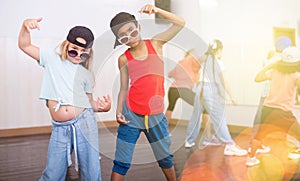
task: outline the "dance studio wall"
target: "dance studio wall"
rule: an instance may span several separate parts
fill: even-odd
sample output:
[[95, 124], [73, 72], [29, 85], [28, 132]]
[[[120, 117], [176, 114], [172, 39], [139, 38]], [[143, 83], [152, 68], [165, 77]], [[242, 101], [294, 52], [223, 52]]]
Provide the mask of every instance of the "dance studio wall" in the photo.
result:
[[[31, 17], [43, 17], [40, 31], [34, 31], [32, 35], [33, 43], [45, 48], [53, 48], [58, 46], [61, 41], [65, 39], [68, 30], [75, 25], [86, 25], [92, 29], [96, 37], [95, 50], [96, 54], [95, 67], [96, 84], [95, 97], [109, 94], [113, 96], [113, 106], [110, 112], [97, 114], [98, 121], [115, 120], [116, 94], [119, 86], [117, 62], [117, 57], [124, 51], [124, 47], [118, 48], [115, 53], [112, 53], [114, 38], [109, 28], [109, 21], [118, 11], [128, 11], [134, 13], [147, 27], [148, 21], [154, 21], [154, 16], [142, 15], [136, 12], [145, 3], [155, 3], [151, 0], [114, 0], [106, 1], [88, 0], [83, 2], [78, 0], [68, 1], [51, 0], [47, 1], [28, 0], [24, 1], [10, 0], [0, 0], [0, 21], [1, 25], [0, 36], [0, 53], [1, 57], [0, 68], [1, 85], [0, 92], [0, 129], [31, 127], [51, 125], [49, 114], [45, 106], [45, 102], [38, 99], [43, 71], [34, 61], [17, 48], [17, 38], [23, 19]], [[171, 0], [171, 11], [183, 17], [186, 21], [186, 27], [207, 42], [215, 38], [221, 39], [224, 44], [224, 62], [226, 66], [226, 73], [233, 92], [240, 106], [228, 106], [227, 112], [230, 124], [246, 126], [251, 126], [260, 94], [261, 87], [259, 83], [254, 83], [253, 78], [261, 67], [261, 63], [269, 50], [273, 48], [273, 36], [272, 31], [274, 26], [295, 28], [300, 14], [297, 8], [300, 4], [297, 0], [266, 0], [262, 1], [258, 0], [246, 1], [234, 0], [218, 1], [218, 7], [199, 7], [199, 0]], [[173, 117], [187, 120], [190, 118], [192, 107], [183, 102], [179, 101], [174, 112]], [[174, 51], [178, 48], [168, 44], [164, 49], [165, 57], [176, 62], [182, 58], [184, 50]], [[160, 30], [168, 25], [155, 25], [152, 30], [142, 29], [142, 34], [145, 38], [151, 37], [153, 30]], [[174, 64], [166, 63], [166, 72], [171, 69]], [[166, 81], [166, 91], [170, 82]]]

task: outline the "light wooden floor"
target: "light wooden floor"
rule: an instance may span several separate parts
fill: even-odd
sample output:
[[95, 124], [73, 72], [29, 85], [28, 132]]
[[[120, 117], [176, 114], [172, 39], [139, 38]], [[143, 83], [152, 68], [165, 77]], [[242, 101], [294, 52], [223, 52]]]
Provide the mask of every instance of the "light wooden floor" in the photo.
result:
[[[229, 181], [250, 180], [258, 181], [263, 180], [269, 181], [278, 180], [300, 180], [300, 172], [298, 160], [287, 160], [288, 147], [286, 143], [280, 139], [280, 135], [276, 137], [269, 138], [267, 140], [272, 149], [269, 154], [259, 155], [262, 164], [248, 169], [245, 165], [246, 157], [223, 156], [224, 146], [210, 146], [200, 150], [197, 145], [191, 149], [184, 149], [184, 143], [186, 127], [185, 125], [172, 126], [171, 133], [172, 144], [171, 148], [174, 153], [174, 160], [177, 178], [181, 181], [197, 180], [225, 180]], [[31, 181], [38, 180], [45, 166], [47, 150], [50, 134], [40, 134], [38, 135], [4, 138], [0, 138], [0, 181]], [[134, 152], [133, 164], [126, 177], [127, 181], [143, 180], [146, 181], [156, 181], [165, 180], [164, 176], [155, 161], [151, 150], [147, 141], [142, 134]], [[117, 127], [110, 128], [100, 128], [99, 133], [101, 156], [102, 177], [103, 181], [109, 181], [110, 177], [115, 146], [116, 133]], [[243, 148], [249, 147], [249, 136], [250, 130], [245, 130], [239, 134], [234, 134], [235, 141]], [[73, 165], [69, 168], [66, 181], [81, 180]]]

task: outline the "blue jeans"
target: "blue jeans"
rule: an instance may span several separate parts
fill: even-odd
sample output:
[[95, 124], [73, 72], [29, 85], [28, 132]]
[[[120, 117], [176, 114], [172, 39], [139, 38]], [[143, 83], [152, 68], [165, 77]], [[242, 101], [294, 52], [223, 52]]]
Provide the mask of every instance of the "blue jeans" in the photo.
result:
[[226, 143], [230, 144], [234, 144], [228, 129], [227, 124], [225, 113], [225, 102], [218, 92], [217, 85], [213, 83], [204, 83], [203, 88], [203, 99], [200, 103], [200, 93], [202, 84], [201, 82], [197, 89], [194, 104], [193, 112], [189, 124], [188, 124], [186, 141], [191, 144], [195, 141], [200, 131], [202, 119], [201, 118], [204, 108], [210, 116], [210, 119], [213, 125], [214, 130], [219, 140]]
[[48, 148], [47, 162], [46, 167], [39, 181], [64, 181], [66, 176], [68, 166], [70, 166], [72, 162], [71, 159], [72, 150], [74, 150], [75, 169], [78, 170], [78, 166], [77, 159], [78, 158], [80, 165], [80, 169], [81, 179], [84, 181], [101, 181], [101, 173], [99, 152], [98, 135], [98, 128], [93, 110], [88, 108], [77, 117], [72, 120], [65, 122], [58, 122], [52, 121], [52, 132]]
[[174, 165], [172, 160], [173, 156], [169, 148], [171, 143], [169, 136], [168, 127], [168, 123], [163, 113], [154, 115], [149, 115], [149, 131], [145, 130], [144, 120], [144, 116], [135, 114], [135, 113], [128, 109], [125, 102], [123, 105], [123, 114], [126, 120], [131, 122], [123, 126], [123, 124], [119, 125], [116, 145], [116, 149], [114, 162], [113, 171], [122, 175], [126, 175], [127, 172], [130, 167], [135, 146], [141, 132], [144, 132], [150, 144], [153, 151], [155, 157], [158, 163], [161, 168], [170, 168]]

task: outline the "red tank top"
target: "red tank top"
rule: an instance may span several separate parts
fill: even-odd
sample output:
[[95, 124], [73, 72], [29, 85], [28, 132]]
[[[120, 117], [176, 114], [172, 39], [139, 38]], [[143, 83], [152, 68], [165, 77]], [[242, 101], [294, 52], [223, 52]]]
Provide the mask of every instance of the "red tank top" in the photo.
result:
[[129, 109], [138, 114], [145, 115], [158, 114], [164, 112], [164, 66], [163, 62], [157, 54], [152, 45], [150, 40], [145, 40], [148, 52], [148, 56], [143, 60], [138, 60], [134, 59], [129, 50], [124, 51], [128, 61], [128, 70], [130, 81], [130, 87], [127, 96], [126, 102]]

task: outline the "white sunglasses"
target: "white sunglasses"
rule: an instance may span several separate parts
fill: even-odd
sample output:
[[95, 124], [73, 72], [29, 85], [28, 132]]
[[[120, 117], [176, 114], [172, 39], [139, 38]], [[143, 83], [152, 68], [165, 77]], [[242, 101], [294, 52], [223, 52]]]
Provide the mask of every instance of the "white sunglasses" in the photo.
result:
[[128, 36], [123, 36], [118, 39], [118, 40], [121, 44], [125, 44], [129, 43], [129, 42], [131, 38], [135, 38], [139, 35], [139, 31], [138, 28], [136, 28], [134, 29], [130, 32]]

